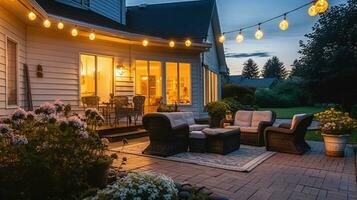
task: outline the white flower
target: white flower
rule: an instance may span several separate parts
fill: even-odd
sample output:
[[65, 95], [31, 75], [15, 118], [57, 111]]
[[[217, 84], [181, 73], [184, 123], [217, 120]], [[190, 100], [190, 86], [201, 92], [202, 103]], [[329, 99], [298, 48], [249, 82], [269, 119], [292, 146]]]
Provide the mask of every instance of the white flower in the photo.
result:
[[80, 131], [79, 134], [80, 138], [84, 139], [88, 139], [89, 138], [89, 134], [85, 131]]
[[24, 145], [28, 144], [28, 141], [26, 137], [22, 135], [14, 134], [13, 134], [11, 138], [11, 144], [14, 146]]
[[14, 111], [14, 112], [11, 117], [13, 120], [22, 119], [24, 119], [26, 116], [27, 115], [26, 111], [19, 107]]
[[3, 136], [8, 136], [12, 131], [10, 127], [8, 125], [4, 124], [0, 124], [0, 136], [5, 135]]
[[83, 129], [85, 128], [85, 124], [81, 119], [76, 116], [72, 116], [67, 119], [68, 123], [68, 125], [72, 127], [72, 128], [79, 129]]

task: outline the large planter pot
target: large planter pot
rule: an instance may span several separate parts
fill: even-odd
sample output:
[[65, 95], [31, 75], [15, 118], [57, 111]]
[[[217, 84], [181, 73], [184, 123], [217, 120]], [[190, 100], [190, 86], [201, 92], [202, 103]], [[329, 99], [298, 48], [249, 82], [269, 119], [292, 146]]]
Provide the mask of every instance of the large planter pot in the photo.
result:
[[327, 134], [322, 134], [324, 141], [325, 149], [325, 153], [327, 156], [338, 157], [344, 157], [345, 148], [348, 140], [349, 136], [348, 134], [341, 135]]
[[213, 128], [219, 128], [221, 124], [221, 119], [219, 118], [210, 118], [210, 127]]

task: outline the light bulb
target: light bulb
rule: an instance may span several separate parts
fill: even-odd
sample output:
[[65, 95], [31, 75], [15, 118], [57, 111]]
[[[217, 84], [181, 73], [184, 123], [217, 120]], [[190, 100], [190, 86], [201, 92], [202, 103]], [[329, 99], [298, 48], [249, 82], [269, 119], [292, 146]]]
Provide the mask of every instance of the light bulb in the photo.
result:
[[225, 41], [225, 36], [222, 34], [219, 38], [219, 42], [222, 43], [226, 42]]
[[283, 31], [287, 30], [289, 26], [289, 22], [285, 19], [283, 19], [279, 24], [279, 28]]
[[149, 42], [149, 41], [145, 39], [145, 40], [142, 41], [142, 45], [145, 47], [148, 46]]
[[325, 12], [326, 12], [327, 8], [328, 10], [329, 4], [327, 0], [319, 0], [315, 3], [315, 7], [318, 13], [321, 14]]
[[64, 28], [64, 24], [61, 22], [60, 21], [57, 25], [57, 27], [60, 31], [61, 30]]
[[174, 41], [170, 41], [169, 43], [169, 47], [173, 48], [174, 46], [175, 48], [175, 42]]
[[255, 33], [255, 38], [258, 40], [262, 39], [264, 35], [264, 33], [260, 28], [260, 26]]
[[43, 23], [44, 27], [46, 28], [50, 28], [51, 27], [51, 23], [47, 18]]
[[28, 16], [29, 20], [34, 21], [37, 17], [35, 13], [31, 11], [32, 12], [29, 12]]
[[188, 47], [190, 47], [192, 44], [191, 40], [187, 39], [185, 42], [185, 46]]
[[96, 36], [95, 33], [90, 33], [89, 36], [90, 41], [91, 40], [95, 40]]
[[242, 43], [244, 41], [244, 37], [242, 33], [241, 32], [237, 35], [236, 40], [237, 43]]
[[75, 37], [78, 35], [78, 30], [75, 28], [73, 28], [71, 32], [71, 34], [74, 38]]
[[318, 13], [318, 12], [315, 5], [311, 5], [311, 6], [308, 10], [308, 14], [313, 17], [314, 15], [315, 17]]

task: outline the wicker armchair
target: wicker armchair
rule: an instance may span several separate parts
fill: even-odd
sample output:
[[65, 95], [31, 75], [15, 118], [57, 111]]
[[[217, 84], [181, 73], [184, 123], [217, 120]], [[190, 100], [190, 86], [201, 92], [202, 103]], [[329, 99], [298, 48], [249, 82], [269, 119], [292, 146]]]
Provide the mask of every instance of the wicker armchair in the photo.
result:
[[100, 97], [96, 96], [83, 96], [85, 97], [81, 97], [81, 101], [83, 105], [84, 109], [89, 108], [94, 108], [98, 109], [99, 107]]
[[112, 100], [114, 104], [115, 108], [115, 124], [119, 124], [121, 118], [126, 118], [126, 123], [128, 127], [130, 123], [130, 117], [131, 113], [129, 111], [128, 107], [129, 101], [127, 96], [114, 96]]
[[189, 127], [185, 121], [180, 118], [176, 118], [175, 113], [148, 113], [143, 116], [143, 123], [144, 127], [149, 133], [150, 144], [143, 152], [143, 154], [147, 154], [161, 156], [165, 157], [173, 155], [182, 152], [186, 152], [188, 148], [189, 142]]
[[144, 113], [145, 96], [134, 96], [133, 99], [134, 109], [133, 113], [134, 117], [134, 122], [136, 126], [136, 123], [140, 115], [142, 117]]
[[278, 127], [270, 127], [266, 128], [264, 133], [265, 139], [266, 149], [269, 151], [275, 151], [287, 153], [298, 154], [302, 154], [307, 151], [310, 150], [310, 146], [305, 142], [305, 136], [307, 129], [311, 124], [313, 119], [313, 115], [307, 114], [297, 115], [294, 116], [292, 124], [282, 124]]

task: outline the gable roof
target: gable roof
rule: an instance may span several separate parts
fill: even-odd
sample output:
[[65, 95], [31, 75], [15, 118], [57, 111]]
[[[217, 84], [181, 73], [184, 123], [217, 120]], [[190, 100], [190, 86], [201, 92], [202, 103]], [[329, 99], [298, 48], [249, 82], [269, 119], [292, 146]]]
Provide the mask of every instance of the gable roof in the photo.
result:
[[127, 7], [127, 25], [130, 29], [144, 33], [149, 35], [153, 35], [168, 39], [184, 39], [189, 38], [197, 42], [201, 42], [207, 37], [209, 26], [211, 22], [213, 10], [215, 6], [215, 0], [202, 0], [200, 1], [178, 2], [158, 4], [153, 4], [151, 5], [145, 4], [137, 6]]
[[275, 78], [264, 78], [252, 79], [244, 78], [243, 76], [239, 75], [233, 75], [231, 76], [230, 77], [230, 82], [236, 84], [249, 87], [260, 88], [271, 88], [277, 81], [277, 79]]

